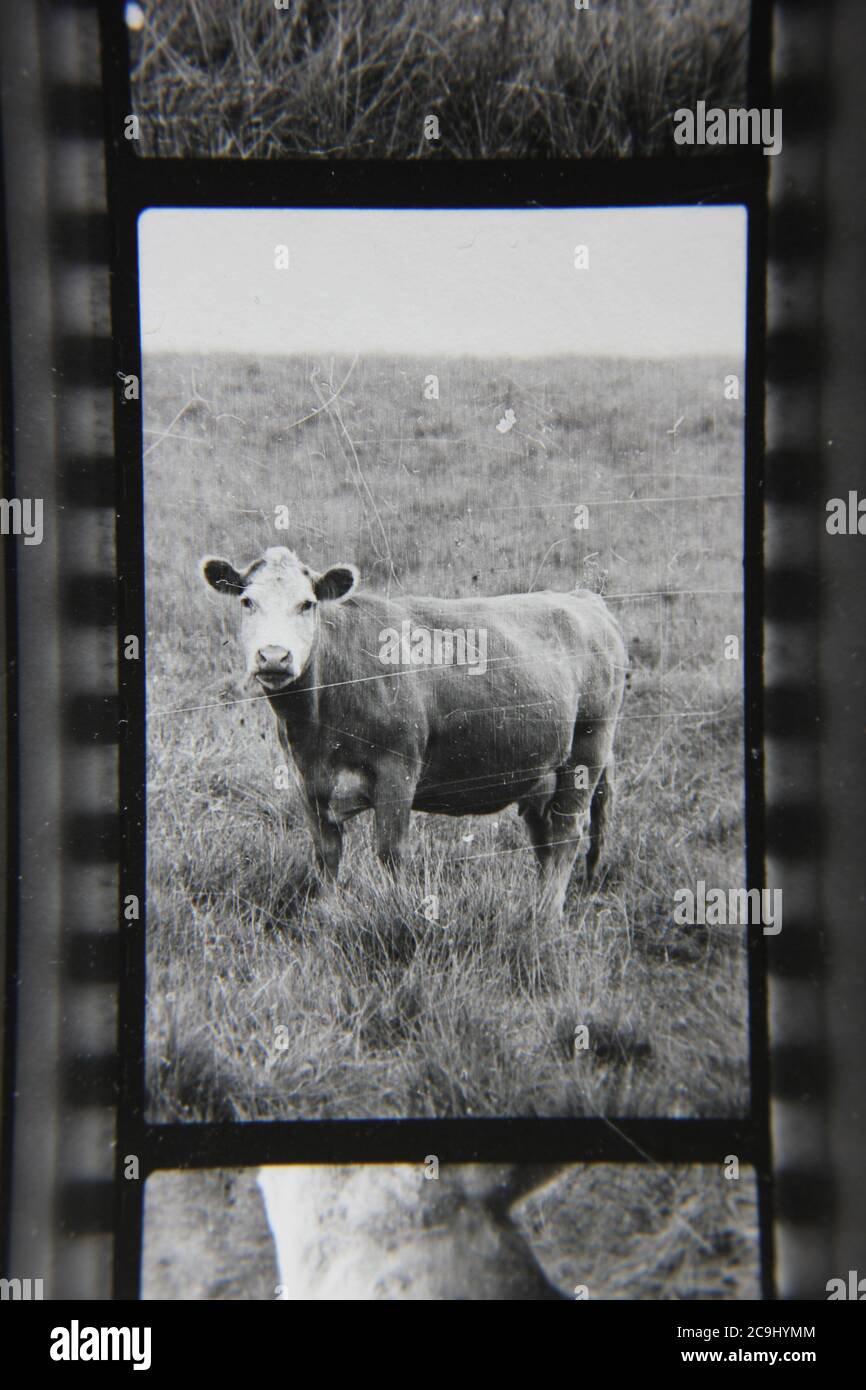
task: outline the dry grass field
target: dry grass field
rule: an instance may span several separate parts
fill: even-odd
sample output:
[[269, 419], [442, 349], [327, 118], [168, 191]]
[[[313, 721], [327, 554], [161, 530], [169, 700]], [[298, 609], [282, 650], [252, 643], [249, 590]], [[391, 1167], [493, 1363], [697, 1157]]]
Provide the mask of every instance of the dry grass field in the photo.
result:
[[[745, 101], [749, 0], [596, 0], [585, 10], [576, 10], [574, 0], [303, 0], [294, 0], [284, 9], [255, 0], [142, 0], [143, 24], [130, 33], [132, 106], [141, 121], [140, 151], [148, 155], [264, 158], [288, 156], [437, 158], [624, 156], [681, 152], [672, 139], [672, 113], [702, 98], [710, 105], [735, 106]], [[425, 138], [424, 123], [429, 116], [439, 120], [438, 140]]]
[[[748, 1098], [746, 969], [741, 930], [673, 925], [674, 889], [744, 884], [742, 662], [724, 659], [724, 638], [742, 632], [742, 403], [723, 399], [723, 378], [742, 364], [705, 359], [647, 362], [588, 359], [439, 362], [440, 399], [422, 396], [430, 362], [367, 357], [355, 362], [225, 356], [147, 356], [144, 363], [148, 715], [148, 1079], [152, 1120], [518, 1115], [723, 1116], [742, 1112]], [[343, 559], [358, 564], [366, 588], [452, 596], [591, 586], [605, 591], [623, 626], [633, 668], [617, 738], [618, 798], [605, 881], [590, 900], [575, 872], [561, 929], [542, 925], [534, 915], [534, 864], [517, 811], [465, 820], [413, 815], [411, 865], [396, 887], [384, 878], [371, 847], [368, 815], [350, 823], [339, 886], [313, 898], [305, 889], [312, 853], [295, 790], [285, 782], [268, 702], [242, 682], [233, 605], [204, 587], [198, 563], [209, 552], [245, 563], [273, 544], [289, 544], [317, 569]], [[419, 904], [429, 893], [439, 896], [439, 921], [425, 921]], [[574, 1052], [574, 1029], [589, 1025], [590, 1047]], [[572, 525], [577, 503], [589, 505], [588, 529]], [[495, 428], [509, 408], [517, 421], [507, 434]], [[289, 508], [290, 530], [276, 529], [279, 507]]]

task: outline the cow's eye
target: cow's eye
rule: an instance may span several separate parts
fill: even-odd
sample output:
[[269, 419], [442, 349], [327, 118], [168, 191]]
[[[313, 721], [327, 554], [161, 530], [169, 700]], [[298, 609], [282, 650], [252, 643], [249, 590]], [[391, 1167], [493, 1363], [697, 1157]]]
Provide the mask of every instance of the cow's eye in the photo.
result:
[[252, 599], [247, 596], [241, 597], [241, 606], [246, 610], [251, 610], [254, 606]]
[[310, 611], [313, 607], [313, 600], [307, 600], [302, 603], [300, 607], [300, 612], [304, 613]]

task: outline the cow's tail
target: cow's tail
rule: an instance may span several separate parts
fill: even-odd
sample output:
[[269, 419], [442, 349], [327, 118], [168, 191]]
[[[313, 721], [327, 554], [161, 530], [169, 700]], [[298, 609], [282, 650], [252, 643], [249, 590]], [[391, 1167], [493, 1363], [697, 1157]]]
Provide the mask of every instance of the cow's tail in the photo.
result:
[[586, 862], [586, 877], [588, 887], [594, 883], [607, 832], [611, 823], [613, 808], [613, 791], [612, 768], [607, 764], [602, 770], [591, 799], [589, 822], [589, 845]]

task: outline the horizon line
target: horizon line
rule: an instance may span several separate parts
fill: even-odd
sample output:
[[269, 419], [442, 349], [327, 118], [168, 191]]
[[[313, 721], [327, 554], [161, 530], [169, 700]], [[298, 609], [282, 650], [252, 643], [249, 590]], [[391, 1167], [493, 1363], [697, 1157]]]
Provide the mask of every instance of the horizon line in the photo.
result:
[[735, 358], [742, 362], [746, 357], [746, 347], [733, 350], [716, 349], [703, 351], [688, 349], [656, 354], [600, 351], [594, 352], [567, 349], [553, 350], [542, 353], [482, 353], [475, 351], [457, 352], [432, 349], [426, 351], [380, 348], [361, 350], [328, 347], [296, 349], [186, 346], [178, 347], [155, 347], [142, 342], [141, 355], [189, 355], [196, 353], [229, 357], [249, 356], [270, 357], [280, 359], [329, 355], [348, 359], [366, 357], [392, 358], [397, 357], [422, 361], [431, 356], [453, 360], [539, 362], [555, 358], [645, 362], [650, 361], [665, 361], [682, 358]]

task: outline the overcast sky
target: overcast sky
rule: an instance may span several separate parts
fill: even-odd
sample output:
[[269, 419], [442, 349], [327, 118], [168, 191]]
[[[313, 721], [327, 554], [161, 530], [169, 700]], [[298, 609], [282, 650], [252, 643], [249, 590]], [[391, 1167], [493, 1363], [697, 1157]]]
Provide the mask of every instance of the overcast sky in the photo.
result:
[[[376, 353], [535, 357], [567, 353], [645, 357], [713, 353], [739, 358], [745, 351], [746, 211], [741, 206], [697, 208], [534, 210], [221, 210], [153, 209], [139, 220], [142, 350], [146, 351], [367, 354]], [[589, 269], [575, 270], [575, 246], [588, 247]], [[289, 269], [275, 269], [275, 247], [288, 247]]]

